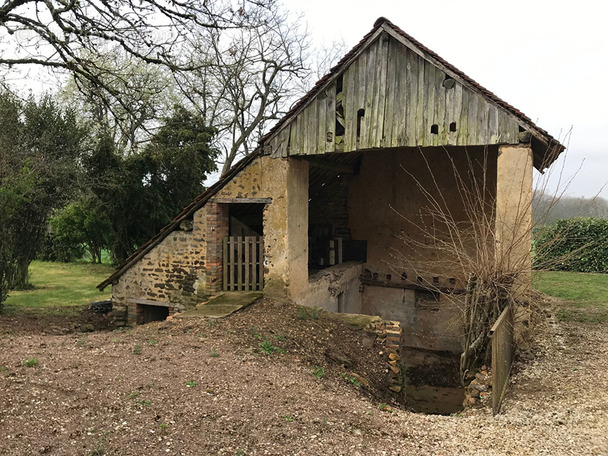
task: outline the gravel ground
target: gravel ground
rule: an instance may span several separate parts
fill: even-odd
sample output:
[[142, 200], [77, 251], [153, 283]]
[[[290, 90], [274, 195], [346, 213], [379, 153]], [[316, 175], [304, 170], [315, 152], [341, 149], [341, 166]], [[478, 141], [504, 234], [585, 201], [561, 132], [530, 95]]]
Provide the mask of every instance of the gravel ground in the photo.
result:
[[[546, 322], [527, 360], [517, 362], [502, 414], [494, 418], [486, 406], [452, 416], [415, 414], [391, 403], [385, 391], [381, 349], [370, 335], [325, 318], [301, 319], [295, 306], [263, 301], [214, 324], [204, 320], [176, 321], [150, 324], [128, 331], [58, 334], [47, 334], [43, 327], [28, 329], [0, 316], [0, 455], [381, 455], [608, 455], [608, 333], [606, 326]], [[328, 355], [328, 349], [351, 361], [348, 369]], [[369, 381], [369, 386], [358, 386], [348, 379], [353, 372]], [[265, 355], [261, 344], [265, 343], [281, 350]], [[311, 374], [314, 368], [320, 377], [318, 366], [323, 368], [322, 379]]]

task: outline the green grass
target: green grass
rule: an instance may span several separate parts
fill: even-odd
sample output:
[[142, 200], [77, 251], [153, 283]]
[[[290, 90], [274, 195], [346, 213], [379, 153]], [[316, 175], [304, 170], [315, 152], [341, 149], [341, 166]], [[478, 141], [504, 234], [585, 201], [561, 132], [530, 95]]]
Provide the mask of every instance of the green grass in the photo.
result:
[[102, 293], [95, 287], [115, 270], [110, 266], [79, 263], [62, 263], [35, 261], [30, 265], [30, 281], [34, 288], [26, 291], [11, 291], [9, 297], [4, 305], [4, 314], [17, 314], [26, 310], [36, 313], [62, 313], [68, 310], [60, 308], [86, 305], [93, 301], [109, 299], [111, 295], [110, 286]]
[[573, 321], [585, 323], [608, 323], [608, 274], [579, 273], [556, 271], [536, 271], [533, 277], [533, 287], [542, 292], [551, 296], [557, 297], [563, 300], [559, 305], [556, 316], [563, 321]]

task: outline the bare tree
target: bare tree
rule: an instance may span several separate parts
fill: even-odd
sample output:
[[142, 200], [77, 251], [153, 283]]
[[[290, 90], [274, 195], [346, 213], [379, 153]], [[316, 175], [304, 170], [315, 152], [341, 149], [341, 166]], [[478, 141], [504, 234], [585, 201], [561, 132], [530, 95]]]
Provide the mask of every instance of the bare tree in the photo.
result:
[[272, 9], [260, 4], [248, 11], [248, 23], [237, 29], [199, 28], [190, 66], [196, 69], [187, 73], [176, 73], [176, 79], [184, 95], [205, 117], [211, 126], [218, 130], [219, 147], [224, 151], [223, 173], [227, 171], [238, 156], [248, 154], [270, 122], [276, 119], [288, 109], [290, 103], [300, 94], [298, 82], [310, 75], [307, 64], [308, 37], [299, 18], [291, 19], [286, 11], [281, 10], [276, 4]]
[[103, 77], [103, 83], [120, 95], [116, 97], [104, 92], [103, 88], [87, 80], [78, 82], [71, 80], [60, 91], [59, 97], [66, 106], [77, 107], [77, 112], [87, 120], [94, 129], [110, 135], [119, 150], [128, 154], [136, 151], [141, 144], [147, 142], [158, 126], [158, 119], [165, 115], [181, 100], [175, 93], [175, 86], [173, 78], [165, 68], [146, 64], [140, 61], [131, 59], [120, 50], [108, 54], [96, 56], [99, 65], [108, 68]]
[[131, 0], [5, 0], [0, 7], [0, 67], [11, 68], [15, 66], [36, 65], [69, 72], [73, 75], [78, 83], [92, 84], [100, 88], [102, 95], [110, 94], [122, 102], [124, 109], [129, 110], [131, 106], [120, 99], [118, 89], [108, 82], [107, 75], [111, 69], [96, 57], [100, 55], [110, 54], [118, 49], [131, 59], [162, 66], [174, 71], [186, 71], [191, 69], [192, 61], [183, 57], [191, 47], [190, 39], [193, 29], [225, 30], [236, 29], [251, 21], [248, 15], [249, 6], [254, 8], [273, 7], [275, 0]]

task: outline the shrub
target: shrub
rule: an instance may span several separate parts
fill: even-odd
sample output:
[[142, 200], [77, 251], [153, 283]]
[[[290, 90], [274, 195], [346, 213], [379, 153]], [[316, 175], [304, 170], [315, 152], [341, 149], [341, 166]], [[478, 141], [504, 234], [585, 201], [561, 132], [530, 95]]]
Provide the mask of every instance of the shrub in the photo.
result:
[[543, 227], [534, 233], [534, 245], [533, 266], [537, 269], [544, 269], [581, 272], [608, 272], [608, 220], [592, 218], [574, 218], [558, 220], [553, 224]]

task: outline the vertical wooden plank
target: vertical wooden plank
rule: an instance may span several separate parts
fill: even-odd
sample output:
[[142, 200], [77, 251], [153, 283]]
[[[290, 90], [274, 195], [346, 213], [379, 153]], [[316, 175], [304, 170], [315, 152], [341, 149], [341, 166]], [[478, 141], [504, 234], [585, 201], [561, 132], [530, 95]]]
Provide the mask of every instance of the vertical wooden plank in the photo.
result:
[[[326, 89], [327, 94], [326, 103], [326, 114], [325, 139], [325, 152], [335, 152], [335, 137], [336, 107], [336, 100], [335, 95], [336, 87], [335, 82]], [[327, 134], [331, 132], [331, 140], [327, 142]]]
[[360, 54], [358, 65], [358, 89], [356, 105], [356, 112], [360, 109], [364, 109], [364, 116], [361, 120], [361, 125], [359, 139], [359, 148], [363, 149], [367, 147], [367, 138], [371, 125], [372, 120], [371, 115], [367, 110], [366, 101], [367, 93], [369, 90], [368, 85], [370, 80], [367, 76], [368, 67], [367, 69], [368, 54], [367, 51]]
[[306, 154], [312, 155], [318, 153], [317, 145], [318, 143], [317, 133], [318, 129], [318, 99], [315, 97], [306, 109], [308, 111], [307, 142], [307, 150]]
[[518, 143], [519, 125], [516, 119], [512, 116], [507, 116], [506, 139], [508, 143], [514, 144]]
[[457, 138], [458, 145], [467, 145], [468, 133], [469, 107], [469, 99], [470, 91], [463, 87], [462, 90], [462, 97], [460, 109], [460, 119], [458, 129], [458, 140]]
[[234, 254], [235, 252], [234, 237], [230, 235], [229, 240], [229, 275], [228, 284], [229, 284], [228, 291], [234, 291], [234, 284], [235, 262]]
[[258, 237], [259, 255], [259, 259], [258, 282], [258, 290], [263, 290], [264, 280], [264, 246], [263, 239], [261, 236], [259, 239]]
[[490, 138], [490, 144], [497, 144], [500, 139], [498, 128], [498, 115], [497, 108], [493, 105], [489, 105], [488, 122], [488, 134]]
[[343, 86], [344, 94], [343, 101], [345, 121], [344, 152], [356, 150], [356, 100], [358, 83], [357, 85], [358, 76], [357, 67], [358, 62], [356, 60], [348, 67], [344, 73]]
[[435, 103], [435, 121], [439, 126], [438, 135], [436, 135], [437, 143], [436, 145], [447, 145], [447, 137], [449, 130], [449, 122], [446, 118], [446, 99], [448, 95], [448, 92], [453, 93], [453, 88], [447, 89], [442, 85], [447, 75], [441, 70], [437, 69], [435, 76], [435, 81], [434, 83], [436, 92]]
[[[335, 83], [326, 89], [327, 97], [325, 100], [325, 129], [324, 134], [325, 148], [325, 152], [334, 152], [336, 143], [335, 133], [336, 131], [336, 86]], [[327, 142], [327, 134], [331, 132], [331, 140]]]
[[462, 106], [462, 85], [457, 82], [452, 90], [453, 96], [450, 100], [451, 105], [447, 111], [449, 114], [448, 122], [456, 122], [456, 131], [448, 134], [448, 145], [456, 145], [458, 142], [458, 133], [461, 127], [460, 122], [460, 117]]
[[316, 149], [315, 153], [320, 154], [325, 153], [326, 134], [325, 130], [326, 122], [326, 100], [327, 96], [326, 89], [320, 92], [316, 101], [317, 107], [317, 114], [316, 145]]
[[251, 259], [250, 254], [252, 239], [253, 238], [247, 235], [244, 239], [244, 290], [249, 291], [250, 289], [250, 277]]
[[435, 100], [436, 90], [434, 82], [435, 82], [435, 78], [436, 68], [430, 63], [425, 61], [425, 76], [424, 80], [425, 82], [426, 102], [424, 120], [424, 140], [423, 145], [428, 146], [433, 145], [437, 135], [431, 134], [431, 126], [437, 123], [435, 119]]
[[300, 146], [301, 154], [305, 155], [310, 153], [309, 152], [309, 109], [305, 108], [298, 116], [300, 121], [299, 130]]
[[397, 42], [393, 41], [395, 51], [394, 55], [395, 65], [395, 91], [393, 95], [392, 119], [391, 146], [393, 147], [406, 146], [406, 132], [408, 103], [407, 82], [408, 73], [407, 68], [408, 63], [407, 58], [407, 48], [398, 44]]
[[373, 99], [372, 101], [373, 111], [372, 130], [369, 139], [368, 147], [375, 148], [380, 147], [384, 125], [383, 118], [385, 97], [386, 93], [385, 87], [386, 81], [386, 74], [387, 56], [385, 50], [387, 42], [385, 40], [386, 35], [382, 34], [375, 44], [376, 52], [376, 62], [374, 74], [374, 79], [372, 95]]
[[283, 126], [279, 135], [280, 137], [278, 148], [276, 152], [277, 156], [282, 157], [287, 157], [287, 146], [289, 138], [290, 132], [290, 124]]
[[258, 261], [258, 240], [261, 239], [257, 236], [252, 236], [251, 241], [251, 288], [253, 291], [257, 290], [257, 283]]
[[229, 259], [228, 252], [229, 254], [228, 245], [228, 237], [223, 238], [223, 262], [222, 267], [223, 271], [223, 279], [222, 288], [224, 291], [228, 291], [228, 275]]
[[468, 118], [468, 126], [467, 145], [477, 144], [476, 140], [478, 132], [478, 122], [477, 115], [478, 103], [477, 99], [479, 95], [475, 93], [470, 93], [469, 103], [468, 105], [469, 109]]
[[391, 147], [393, 143], [394, 115], [395, 107], [395, 101], [397, 86], [397, 69], [396, 48], [397, 44], [394, 39], [390, 38], [388, 41], [387, 54], [386, 79], [385, 102], [383, 115], [384, 123], [384, 128], [381, 140], [381, 147]]
[[380, 41], [381, 49], [381, 65], [378, 66], [379, 76], [379, 81], [377, 97], [378, 97], [378, 117], [376, 139], [373, 147], [382, 147], [384, 143], [386, 118], [384, 114], [388, 97], [387, 86], [387, 75], [389, 63], [388, 58], [388, 49], [390, 41], [389, 34], [381, 35]]
[[243, 289], [243, 263], [242, 259], [243, 251], [242, 253], [243, 243], [243, 237], [238, 235], [237, 240], [237, 290], [240, 291]]
[[488, 128], [489, 110], [489, 105], [484, 97], [478, 96], [478, 137], [479, 144], [486, 145], [490, 143], [490, 137]]
[[408, 49], [407, 53], [406, 78], [407, 105], [405, 131], [405, 146], [414, 146], [417, 144], [416, 133], [416, 122], [419, 102], [418, 95], [418, 82], [419, 78], [418, 73], [418, 57], [415, 53]]
[[427, 104], [427, 100], [425, 90], [425, 80], [426, 62], [421, 56], [416, 56], [418, 59], [418, 84], [417, 88], [418, 94], [415, 124], [415, 129], [416, 145], [422, 146], [424, 143], [426, 130], [425, 121], [425, 108]]
[[378, 63], [377, 41], [370, 46], [366, 52], [365, 79], [364, 109], [365, 111], [365, 127], [361, 133], [361, 148], [364, 149], [373, 147], [373, 133], [376, 120], [374, 116], [375, 84], [377, 84], [376, 73], [376, 67]]
[[292, 120], [291, 125], [290, 131], [289, 150], [289, 155], [298, 155], [299, 153], [298, 146], [299, 148], [298, 141], [298, 135], [299, 115]]

